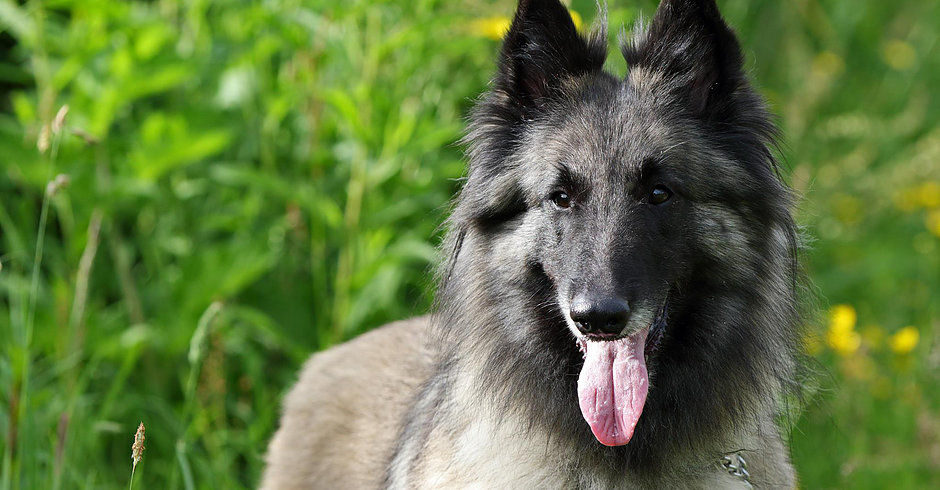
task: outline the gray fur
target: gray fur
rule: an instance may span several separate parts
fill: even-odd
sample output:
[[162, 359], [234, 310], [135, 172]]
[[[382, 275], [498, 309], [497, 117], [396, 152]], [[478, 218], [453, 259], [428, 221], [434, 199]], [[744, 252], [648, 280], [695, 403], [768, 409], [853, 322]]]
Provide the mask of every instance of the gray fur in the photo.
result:
[[[779, 178], [769, 149], [775, 133], [768, 111], [743, 74], [740, 47], [711, 0], [664, 0], [648, 28], [641, 29], [623, 49], [630, 71], [622, 81], [603, 71], [605, 35], [581, 39], [558, 0], [522, 0], [504, 45], [492, 90], [477, 104], [468, 133], [470, 170], [449, 222], [435, 313], [430, 317], [389, 326], [313, 357], [287, 400], [281, 426], [269, 450], [263, 488], [743, 488], [743, 483], [716, 466], [723, 454], [742, 451], [757, 488], [793, 488], [796, 478], [773, 420], [782, 397], [794, 387], [796, 323], [796, 238], [789, 191]], [[646, 353], [651, 388], [632, 440], [622, 447], [599, 445], [579, 412], [576, 385], [582, 360], [568, 308], [573, 295], [598, 293], [622, 296], [632, 309], [624, 331], [635, 332], [652, 324], [660, 311], [667, 311], [662, 340]], [[672, 198], [655, 206], [648, 196], [657, 185], [669, 188]], [[570, 209], [552, 204], [559, 188], [572, 196]]]

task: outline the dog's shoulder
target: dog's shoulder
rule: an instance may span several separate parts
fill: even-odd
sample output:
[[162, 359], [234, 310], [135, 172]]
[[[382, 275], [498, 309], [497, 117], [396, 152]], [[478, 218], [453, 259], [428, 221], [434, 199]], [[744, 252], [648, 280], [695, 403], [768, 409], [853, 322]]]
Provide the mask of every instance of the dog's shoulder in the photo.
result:
[[429, 374], [432, 356], [428, 341], [428, 317], [419, 317], [386, 325], [347, 342], [313, 355], [306, 363], [298, 380], [285, 399], [280, 427], [271, 442], [267, 456], [268, 466], [262, 481], [261, 488], [376, 488], [383, 474], [402, 420], [417, 390]]

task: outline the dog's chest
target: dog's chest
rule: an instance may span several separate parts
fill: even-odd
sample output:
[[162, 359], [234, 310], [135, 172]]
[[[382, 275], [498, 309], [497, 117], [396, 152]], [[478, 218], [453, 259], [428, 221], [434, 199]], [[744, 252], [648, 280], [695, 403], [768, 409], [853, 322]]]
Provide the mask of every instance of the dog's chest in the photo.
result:
[[417, 488], [461, 488], [472, 489], [517, 488], [606, 490], [622, 490], [652, 488], [697, 489], [746, 489], [750, 486], [720, 470], [699, 472], [677, 471], [654, 483], [640, 483], [625, 475], [615, 475], [608, 472], [592, 471], [579, 464], [579, 458], [560, 442], [559, 438], [551, 438], [527, 427], [519, 421], [507, 416], [498, 422], [488, 418], [469, 420], [459, 428], [453, 428], [431, 436], [422, 461], [419, 482], [415, 482]]
[[421, 470], [422, 488], [529, 488], [552, 489], [573, 488], [579, 486], [572, 478], [570, 470], [559, 457], [556, 447], [548, 438], [533, 434], [513, 420], [494, 421], [489, 419], [477, 419], [468, 421], [450, 429], [437, 429], [428, 442]]

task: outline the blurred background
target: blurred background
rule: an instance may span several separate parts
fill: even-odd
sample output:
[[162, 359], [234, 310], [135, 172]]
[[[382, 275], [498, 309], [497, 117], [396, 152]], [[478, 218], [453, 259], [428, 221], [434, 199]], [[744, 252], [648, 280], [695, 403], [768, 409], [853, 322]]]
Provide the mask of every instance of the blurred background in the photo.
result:
[[[276, 427], [280, 400], [306, 355], [391, 320], [428, 311], [440, 226], [464, 170], [460, 139], [471, 102], [485, 89], [514, 1], [155, 0], [0, 1], [0, 489], [127, 487], [132, 475], [131, 444], [140, 421], [146, 426], [146, 448], [133, 481], [141, 488], [242, 488], [256, 485], [267, 440]], [[809, 238], [804, 262], [814, 309], [804, 346], [814, 377], [806, 382], [805, 400], [785, 424], [803, 488], [940, 488], [940, 92], [940, 1], [795, 0], [784, 2], [722, 1], [718, 4], [743, 41], [752, 75], [780, 118], [785, 140], [778, 150], [791, 185], [804, 197], [796, 213]], [[613, 39], [619, 27], [655, 10], [654, 0], [610, 0], [611, 71], [625, 72]], [[573, 18], [586, 27], [595, 16], [594, 0], [572, 0]]]

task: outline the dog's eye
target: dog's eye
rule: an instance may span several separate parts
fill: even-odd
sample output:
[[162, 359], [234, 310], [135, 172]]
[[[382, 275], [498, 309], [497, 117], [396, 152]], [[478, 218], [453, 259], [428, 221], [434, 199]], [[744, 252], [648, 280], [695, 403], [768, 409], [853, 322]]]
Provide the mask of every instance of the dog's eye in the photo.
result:
[[571, 198], [567, 192], [561, 191], [555, 191], [551, 196], [551, 200], [553, 204], [557, 207], [561, 209], [567, 209], [571, 207], [572, 203]]
[[655, 205], [663, 204], [669, 200], [672, 196], [672, 192], [666, 187], [661, 185], [656, 185], [658, 186], [654, 187], [649, 197], [649, 203]]

